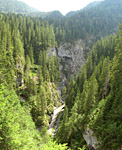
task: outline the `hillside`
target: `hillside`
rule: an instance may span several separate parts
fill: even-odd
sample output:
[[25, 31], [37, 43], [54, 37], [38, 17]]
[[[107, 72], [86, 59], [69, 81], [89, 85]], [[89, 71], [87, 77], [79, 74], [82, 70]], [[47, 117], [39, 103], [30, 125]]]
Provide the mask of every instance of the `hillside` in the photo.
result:
[[35, 9], [30, 7], [26, 4], [23, 2], [16, 0], [0, 0], [0, 12], [5, 13], [15, 13], [26, 14], [34, 12], [38, 12], [39, 11]]
[[65, 104], [66, 106], [64, 114], [63, 119], [57, 132], [56, 138], [58, 142], [65, 143], [63, 142], [68, 142], [72, 149], [77, 149], [77, 147], [81, 147], [86, 141], [88, 149], [106, 150], [115, 149], [120, 150], [122, 146], [121, 140], [122, 138], [122, 126], [121, 121], [122, 121], [121, 117], [122, 113], [121, 106], [122, 108], [122, 79], [121, 75], [122, 67], [121, 69], [122, 59], [122, 24], [118, 33], [119, 35], [109, 36], [104, 39], [98, 40], [96, 44], [92, 47], [92, 51], [91, 51], [85, 64], [80, 70], [76, 80], [72, 77], [69, 83], [65, 97]]
[[33, 13], [28, 6], [15, 0], [8, 1], [6, 0], [0, 2], [0, 7], [4, 13], [0, 13], [0, 150], [86, 150], [122, 150], [122, 73], [122, 26], [121, 22], [122, 16], [122, 0], [107, 0], [97, 3], [90, 4], [87, 8], [72, 13], [64, 17], [59, 11], [47, 12], [41, 12]]
[[101, 1], [94, 1], [96, 2], [92, 2], [82, 9], [77, 11], [71, 11], [66, 14], [66, 17], [68, 17], [76, 14], [84, 10], [86, 10], [97, 5], [101, 3]]
[[88, 9], [96, 6], [102, 2], [103, 1], [95, 1], [93, 2], [92, 2], [89, 4], [84, 8], [82, 9]]
[[119, 23], [121, 22], [122, 14], [122, 1], [120, 0], [114, 1], [116, 0], [105, 0], [94, 6], [76, 12], [70, 16], [63, 17], [63, 18], [56, 19], [52, 18], [54, 19], [49, 18], [47, 19], [49, 23], [54, 25], [56, 31], [56, 28], [60, 28], [60, 32], [58, 36], [57, 34], [56, 36], [61, 38], [61, 41], [67, 41], [71, 42], [78, 39], [83, 39], [88, 41], [90, 40], [93, 42], [100, 38], [101, 37], [105, 37], [106, 35], [116, 33], [118, 29]]

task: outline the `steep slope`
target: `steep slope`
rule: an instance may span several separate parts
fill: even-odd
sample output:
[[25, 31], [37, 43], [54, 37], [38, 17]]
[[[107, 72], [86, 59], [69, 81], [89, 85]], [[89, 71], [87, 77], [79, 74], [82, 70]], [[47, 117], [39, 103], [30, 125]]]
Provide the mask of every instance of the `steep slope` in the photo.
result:
[[110, 36], [103, 40], [103, 39], [99, 40], [93, 47], [91, 52], [88, 57], [86, 63], [80, 71], [76, 81], [72, 78], [69, 84], [66, 95], [65, 102], [66, 107], [64, 112], [64, 116], [60, 126], [57, 132], [57, 140], [62, 143], [66, 140], [72, 148], [77, 150], [78, 147], [82, 147], [85, 142], [84, 139], [86, 140], [87, 146], [89, 149], [106, 150], [115, 149], [120, 150], [122, 146], [121, 140], [122, 138], [122, 123], [121, 125], [122, 117], [121, 119], [122, 113], [121, 109], [122, 105], [122, 72], [122, 41], [122, 24], [121, 26], [118, 35]]
[[[54, 35], [53, 29], [48, 26], [50, 25], [43, 25], [46, 23], [42, 22], [43, 26], [40, 25], [40, 20], [31, 20], [27, 17], [21, 15], [17, 15], [13, 14], [12, 15], [0, 14], [0, 150], [15, 150], [13, 149], [22, 150], [50, 150], [50, 149], [54, 150], [58, 149], [65, 150], [67, 146], [53, 142], [51, 138], [46, 134], [45, 126], [49, 127], [50, 117], [53, 112], [53, 108], [60, 105], [59, 99], [59, 95], [57, 91], [56, 82], [59, 81], [55, 78], [59, 78], [58, 63], [56, 57], [47, 57], [46, 52], [48, 46], [47, 46], [56, 41], [51, 40]], [[34, 62], [33, 47], [35, 45], [37, 51], [38, 47], [39, 51], [38, 61], [38, 65], [35, 65]], [[40, 32], [50, 31], [46, 34], [42, 35], [39, 39], [43, 45], [43, 50], [40, 50], [40, 42], [35, 39], [34, 38], [39, 37], [40, 33], [35, 31], [41, 28]], [[31, 37], [30, 30], [33, 34], [34, 45], [32, 46], [30, 43]], [[37, 127], [41, 127], [41, 133], [38, 132]], [[33, 24], [36, 24], [36, 28], [37, 29], [33, 30]], [[29, 22], [29, 28], [26, 28]], [[25, 37], [24, 31], [27, 35]], [[29, 33], [27, 29], [30, 29]], [[50, 35], [50, 38], [47, 37]], [[47, 39], [47, 42], [44, 40]]]
[[[64, 110], [63, 109], [65, 106], [64, 104], [61, 106], [57, 108], [54, 108], [53, 117], [52, 117], [52, 120], [48, 128], [48, 133], [51, 134], [54, 136], [56, 132], [56, 130], [57, 129], [60, 121], [60, 118], [59, 119], [56, 123], [56, 120], [59, 113]], [[60, 117], [60, 116], [59, 116]], [[54, 130], [53, 130], [54, 129]]]
[[[58, 42], [57, 48], [57, 52], [59, 52], [59, 56], [61, 59], [61, 63], [63, 64], [65, 75], [68, 71], [68, 75], [65, 76], [71, 76], [72, 73], [77, 74], [80, 67], [83, 65], [92, 46], [96, 41], [102, 37], [106, 38], [105, 37], [110, 34], [115, 34], [117, 31], [120, 22], [122, 18], [122, 1], [119, 0], [115, 2], [114, 0], [106, 0], [104, 1], [103, 1], [92, 3], [89, 6], [84, 9], [80, 11], [76, 11], [75, 14], [70, 15], [68, 16], [56, 18], [52, 18], [51, 15], [49, 18], [45, 18], [49, 23], [54, 25], [54, 30], [56, 38], [57, 44]], [[83, 42], [78, 42], [78, 41], [82, 41]], [[78, 50], [76, 47], [78, 47], [79, 46]]]
[[97, 5], [101, 3], [101, 1], [94, 1], [96, 2], [92, 2], [82, 9], [77, 11], [71, 11], [66, 14], [66, 18], [67, 17], [75, 15], [80, 12], [84, 10], [88, 9]]
[[[92, 40], [92, 42], [97, 40], [98, 39], [103, 36], [105, 37], [106, 35], [116, 33], [120, 22], [122, 18], [122, 1], [120, 0], [114, 1], [116, 0], [105, 0], [94, 6], [82, 10], [75, 13], [70, 16], [63, 17], [61, 20], [61, 18], [57, 19], [52, 18], [54, 19], [49, 18], [49, 22], [50, 24], [54, 24], [56, 36], [61, 38], [60, 42], [63, 41], [69, 41], [71, 42], [78, 39], [83, 39], [87, 41]], [[61, 29], [58, 32], [57, 28]]]
[[29, 15], [33, 17], [37, 17], [46, 18], [44, 17], [49, 18], [61, 18], [64, 16], [58, 11], [42, 12], [34, 8], [29, 6], [25, 3], [20, 0], [0, 0], [0, 12], [3, 13], [9, 13], [24, 14]]
[[82, 9], [88, 9], [98, 5], [99, 4], [103, 1], [105, 0], [100, 0], [102, 1], [96, 1], [92, 2], [89, 4], [84, 8]]
[[[122, 137], [121, 114], [121, 93], [122, 75], [121, 70], [122, 62], [121, 57], [122, 37], [121, 28], [118, 36], [116, 49], [116, 36], [108, 36], [105, 40], [101, 39], [94, 45], [90, 54], [84, 66], [83, 65], [85, 61], [84, 56], [89, 49], [97, 39], [110, 33], [114, 33], [115, 32], [121, 17], [121, 1], [106, 0], [98, 5], [68, 17], [64, 17], [58, 12], [48, 13], [51, 16], [43, 19], [20, 15], [10, 14], [0, 14], [0, 100], [2, 105], [0, 105], [1, 115], [0, 122], [1, 120], [0, 132], [2, 136], [0, 139], [0, 147], [5, 147], [2, 149], [21, 149], [21, 145], [27, 149], [39, 149], [39, 145], [42, 149], [48, 150], [53, 149], [67, 149], [63, 146], [58, 146], [55, 142], [49, 141], [46, 137], [46, 131], [45, 126], [48, 127], [50, 122], [54, 107], [60, 107], [60, 102], [59, 93], [57, 92], [58, 84], [62, 82], [62, 79], [59, 71], [63, 71], [62, 75], [66, 81], [65, 75], [70, 76], [74, 73], [77, 74], [80, 67], [82, 67], [76, 79], [75, 81], [72, 75], [67, 89], [61, 87], [63, 100], [65, 100], [65, 109], [59, 129], [56, 136], [56, 140], [61, 143], [68, 143], [74, 150], [80, 148], [85, 144], [88, 143], [89, 150], [96, 147], [96, 143], [100, 143], [100, 148], [108, 150], [112, 149], [116, 149], [120, 150]], [[40, 136], [34, 128], [41, 128], [42, 144], [40, 145]], [[28, 110], [28, 114], [23, 112], [24, 108]], [[53, 51], [55, 55], [51, 54], [51, 56], [49, 51]], [[24, 140], [24, 133], [27, 135]], [[28, 119], [24, 121], [24, 116]], [[15, 116], [11, 114], [15, 112]], [[14, 124], [17, 118], [17, 123]], [[19, 142], [19, 136], [21, 137]], [[53, 119], [55, 120], [55, 115]]]
[[[65, 42], [66, 43], [61, 43], [59, 47], [51, 49], [48, 50], [48, 55], [50, 56], [54, 55], [58, 58], [60, 65], [60, 70], [67, 79], [71, 79], [69, 78], [73, 75], [72, 74], [76, 77], [79, 70], [80, 66], [81, 68], [85, 62], [85, 51], [86, 47], [85, 43], [81, 40], [78, 40], [73, 43], [71, 43]], [[63, 79], [63, 76], [62, 77]]]

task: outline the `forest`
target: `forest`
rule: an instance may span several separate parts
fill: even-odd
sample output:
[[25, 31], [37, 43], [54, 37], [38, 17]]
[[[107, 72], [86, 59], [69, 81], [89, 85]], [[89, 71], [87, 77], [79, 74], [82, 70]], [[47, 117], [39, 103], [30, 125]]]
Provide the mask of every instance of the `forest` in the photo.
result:
[[[21, 11], [19, 13], [7, 11], [6, 4], [4, 6], [4, 12], [0, 7], [0, 150], [96, 150], [122, 150], [122, 21], [122, 0], [106, 0], [97, 4], [71, 14], [63, 16], [57, 11], [45, 14], [47, 15], [37, 13], [24, 15]], [[74, 61], [69, 58], [65, 57], [60, 58], [58, 54], [59, 47], [65, 43], [73, 44], [81, 38], [85, 46], [83, 50], [85, 62], [79, 69], [76, 76], [75, 74], [68, 75], [65, 67], [69, 61]], [[55, 108], [63, 107], [63, 111], [60, 111], [56, 120], [57, 129], [53, 129], [55, 133], [54, 136], [48, 133], [49, 127], [52, 121]], [[55, 53], [50, 53], [51, 49], [55, 49]], [[12, 5], [8, 8], [14, 10]], [[89, 143], [91, 137], [93, 142]]]

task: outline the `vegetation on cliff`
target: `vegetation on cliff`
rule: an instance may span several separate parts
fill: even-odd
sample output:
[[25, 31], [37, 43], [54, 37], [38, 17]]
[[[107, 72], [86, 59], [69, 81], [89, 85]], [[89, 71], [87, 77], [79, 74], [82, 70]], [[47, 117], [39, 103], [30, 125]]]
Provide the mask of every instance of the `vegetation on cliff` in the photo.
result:
[[[85, 149], [86, 142], [83, 137], [83, 134], [87, 128], [90, 128], [94, 133], [98, 141], [100, 150], [106, 150], [115, 149], [120, 150], [122, 135], [122, 108], [121, 110], [122, 104], [122, 26], [121, 24], [117, 35], [116, 33], [122, 13], [122, 9], [121, 0], [116, 1], [112, 0], [106, 0], [97, 5], [80, 11], [67, 17], [60, 16], [60, 12], [56, 12], [59, 17], [55, 17], [55, 13], [48, 17], [35, 17], [13, 14], [0, 14], [0, 150], [34, 150], [38, 149], [47, 150], [64, 150], [69, 148], [76, 150], [81, 148]], [[92, 50], [86, 54], [87, 59], [85, 65], [80, 69], [76, 79], [72, 76], [69, 82], [62, 91], [62, 98], [65, 104], [65, 108], [64, 113], [62, 113], [60, 125], [54, 138], [55, 142], [46, 132], [49, 125], [54, 108], [60, 106], [60, 97], [57, 91], [57, 84], [62, 81], [60, 73], [61, 67], [65, 66], [64, 61], [60, 67], [59, 59], [55, 55], [49, 56], [48, 53], [48, 49], [57, 47], [63, 42], [68, 42], [72, 43], [79, 39], [85, 40], [85, 47], [89, 50], [92, 45]], [[105, 36], [111, 33], [113, 35]]]

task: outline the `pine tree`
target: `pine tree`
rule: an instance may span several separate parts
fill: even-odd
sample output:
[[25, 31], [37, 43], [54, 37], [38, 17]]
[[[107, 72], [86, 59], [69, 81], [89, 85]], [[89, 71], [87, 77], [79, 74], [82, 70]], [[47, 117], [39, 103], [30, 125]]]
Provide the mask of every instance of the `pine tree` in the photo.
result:
[[100, 75], [100, 80], [99, 78], [100, 82], [100, 90], [101, 98], [105, 98], [107, 95], [109, 89], [107, 89], [111, 86], [109, 86], [110, 78], [110, 61], [108, 56], [106, 59], [105, 57], [103, 64], [102, 71]]
[[41, 140], [38, 133], [35, 129], [35, 126], [32, 120], [29, 112], [27, 108], [26, 109], [20, 105], [20, 101], [15, 92], [13, 89], [9, 89], [10, 87], [5, 86], [1, 84], [0, 87], [0, 100], [1, 104], [0, 109], [0, 125], [1, 123], [0, 130], [0, 149], [6, 149], [10, 150], [15, 149], [22, 150], [20, 149], [26, 150], [33, 149], [31, 150], [36, 150], [39, 148], [39, 144]]
[[31, 64], [30, 58], [27, 54], [26, 58], [25, 63], [26, 61], [25, 70], [25, 80], [27, 81], [28, 80], [30, 76], [30, 72]]
[[95, 106], [97, 98], [96, 100], [96, 97], [98, 93], [98, 85], [95, 75], [93, 74], [90, 79], [89, 81], [88, 90], [88, 91], [84, 105], [84, 109], [86, 114], [88, 114], [93, 107]]
[[29, 49], [29, 54], [28, 54], [30, 58], [31, 62], [32, 67], [34, 63], [34, 57], [32, 44]]
[[63, 90], [62, 88], [62, 93], [61, 94], [64, 101], [66, 97], [66, 86], [64, 86]]
[[40, 64], [38, 67], [38, 76], [39, 86], [43, 84], [43, 79], [44, 81], [42, 71], [42, 66]]
[[69, 132], [67, 127], [68, 117], [68, 109], [69, 108], [65, 107], [64, 115], [63, 116], [63, 120], [62, 120], [59, 128], [58, 129], [57, 133], [56, 134], [56, 138], [58, 142], [62, 143], [66, 142], [64, 143], [68, 142], [67, 132], [68, 133]]
[[74, 87], [75, 84], [74, 77], [72, 76], [68, 86], [67, 95], [68, 95], [66, 99], [66, 104], [68, 108], [69, 112], [73, 106], [75, 98], [75, 85]]
[[112, 69], [113, 73], [112, 80], [112, 86], [114, 89], [115, 93], [119, 90], [122, 84], [122, 25], [121, 23], [120, 29], [118, 34], [117, 45], [115, 54], [113, 68]]
[[48, 126], [48, 122], [46, 114], [47, 112], [47, 105], [46, 94], [45, 90], [43, 86], [40, 86], [38, 99], [37, 104], [37, 105], [39, 116], [38, 116], [36, 125], [38, 126], [45, 125], [43, 126]]

